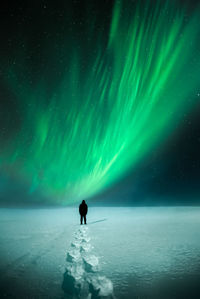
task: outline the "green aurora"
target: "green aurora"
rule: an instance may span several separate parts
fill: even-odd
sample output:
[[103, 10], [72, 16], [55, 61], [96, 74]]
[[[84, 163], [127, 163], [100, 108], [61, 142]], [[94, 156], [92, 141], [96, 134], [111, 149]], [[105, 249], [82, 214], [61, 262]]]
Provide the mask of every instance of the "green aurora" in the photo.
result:
[[[31, 193], [37, 190], [47, 196], [51, 202], [56, 202], [65, 205], [85, 198], [89, 198], [116, 183], [131, 169], [135, 167], [156, 148], [163, 144], [174, 130], [183, 114], [194, 107], [197, 102], [197, 94], [200, 81], [200, 58], [196, 50], [200, 28], [199, 24], [200, 14], [199, 9], [190, 14], [189, 20], [185, 21], [185, 15], [187, 8], [175, 1], [145, 1], [145, 8], [140, 1], [134, 8], [130, 1], [116, 1], [113, 9], [109, 32], [102, 37], [100, 29], [95, 31], [99, 33], [91, 45], [92, 51], [86, 67], [82, 70], [83, 53], [88, 52], [88, 46], [78, 41], [66, 50], [66, 66], [62, 79], [57, 82], [53, 92], [47, 93], [46, 81], [38, 76], [38, 81], [32, 86], [26, 78], [26, 65], [22, 62], [23, 77], [19, 74], [20, 70], [14, 67], [9, 67], [6, 83], [16, 100], [23, 113], [22, 124], [7, 146], [1, 149], [0, 164], [3, 169], [9, 169], [11, 173], [27, 184]], [[95, 29], [95, 22], [92, 18], [88, 28], [88, 37]], [[54, 48], [49, 44], [47, 51], [52, 52]]]

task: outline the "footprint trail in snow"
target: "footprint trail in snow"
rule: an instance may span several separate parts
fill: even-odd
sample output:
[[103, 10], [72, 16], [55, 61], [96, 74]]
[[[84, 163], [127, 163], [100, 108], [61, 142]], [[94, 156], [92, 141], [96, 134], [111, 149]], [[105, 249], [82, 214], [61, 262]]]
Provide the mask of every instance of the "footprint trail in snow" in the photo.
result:
[[109, 279], [102, 275], [100, 271], [99, 258], [93, 254], [93, 248], [90, 243], [89, 230], [87, 226], [81, 226], [75, 233], [75, 237], [67, 254], [66, 259], [67, 263], [63, 281], [62, 288], [65, 294], [65, 298], [82, 299], [114, 299], [113, 290], [113, 284]]

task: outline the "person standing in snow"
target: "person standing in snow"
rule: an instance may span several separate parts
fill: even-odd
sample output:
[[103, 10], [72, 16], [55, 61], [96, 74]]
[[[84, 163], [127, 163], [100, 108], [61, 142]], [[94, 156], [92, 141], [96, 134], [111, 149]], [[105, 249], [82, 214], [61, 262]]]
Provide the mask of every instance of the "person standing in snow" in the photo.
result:
[[88, 207], [86, 203], [85, 204], [85, 200], [83, 200], [81, 204], [79, 206], [79, 212], [81, 217], [80, 220], [82, 226], [83, 219], [84, 217], [84, 224], [86, 224], [86, 216], [88, 211]]

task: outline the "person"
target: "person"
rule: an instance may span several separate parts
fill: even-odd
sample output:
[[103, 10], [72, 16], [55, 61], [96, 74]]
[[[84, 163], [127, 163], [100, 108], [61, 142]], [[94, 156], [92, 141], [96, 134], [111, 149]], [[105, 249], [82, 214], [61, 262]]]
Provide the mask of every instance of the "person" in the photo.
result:
[[80, 220], [82, 226], [83, 219], [84, 217], [84, 224], [86, 224], [86, 216], [88, 211], [88, 207], [86, 203], [85, 204], [85, 200], [83, 200], [81, 204], [79, 206], [79, 212], [81, 217]]

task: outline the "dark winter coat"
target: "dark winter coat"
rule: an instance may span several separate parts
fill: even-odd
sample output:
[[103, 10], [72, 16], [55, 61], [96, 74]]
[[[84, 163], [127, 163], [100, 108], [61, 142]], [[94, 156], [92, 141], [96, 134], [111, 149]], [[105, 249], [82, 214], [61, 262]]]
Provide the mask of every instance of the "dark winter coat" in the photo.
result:
[[79, 211], [80, 215], [84, 216], [85, 215], [87, 214], [88, 208], [88, 207], [84, 200], [83, 200], [79, 207]]

